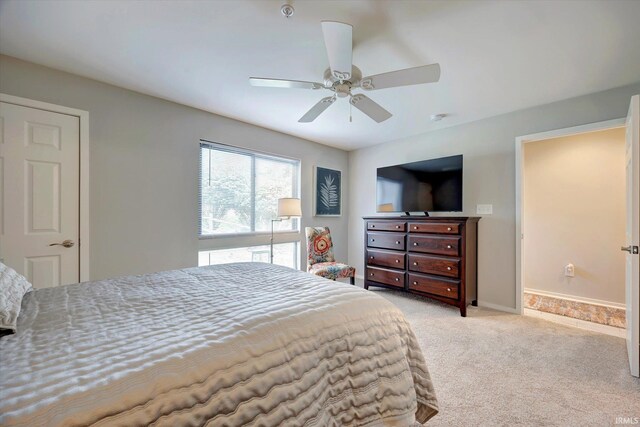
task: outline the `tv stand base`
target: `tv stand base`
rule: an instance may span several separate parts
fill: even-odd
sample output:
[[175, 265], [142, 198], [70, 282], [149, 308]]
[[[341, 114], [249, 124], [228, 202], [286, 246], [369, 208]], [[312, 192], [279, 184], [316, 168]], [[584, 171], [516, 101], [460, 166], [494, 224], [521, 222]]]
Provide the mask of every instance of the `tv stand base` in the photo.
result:
[[[411, 215], [411, 213], [409, 212], [403, 212], [406, 214], [402, 217], [410, 217], [414, 218], [423, 217], [420, 215]], [[425, 211], [424, 212], [424, 217], [430, 217], [429, 212]]]

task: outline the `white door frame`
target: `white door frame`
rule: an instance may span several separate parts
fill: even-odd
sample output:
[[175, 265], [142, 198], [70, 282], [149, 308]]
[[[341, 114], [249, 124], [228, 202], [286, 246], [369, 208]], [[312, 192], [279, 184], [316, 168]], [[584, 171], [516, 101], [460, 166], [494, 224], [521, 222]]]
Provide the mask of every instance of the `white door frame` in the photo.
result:
[[523, 237], [525, 228], [522, 203], [524, 188], [523, 170], [524, 168], [524, 143], [540, 141], [591, 132], [625, 127], [626, 117], [625, 118], [615, 119], [572, 127], [516, 137], [515, 142], [515, 158], [516, 180], [515, 192], [516, 212], [516, 239], [515, 243], [516, 253], [516, 312], [520, 314], [524, 314], [524, 293], [523, 288], [524, 276], [524, 258]]
[[0, 101], [6, 103], [74, 116], [79, 118], [80, 128], [80, 166], [80, 185], [79, 216], [80, 220], [79, 229], [79, 273], [80, 281], [88, 281], [90, 277], [90, 265], [89, 216], [89, 115], [88, 111], [76, 109], [29, 99], [0, 93]]

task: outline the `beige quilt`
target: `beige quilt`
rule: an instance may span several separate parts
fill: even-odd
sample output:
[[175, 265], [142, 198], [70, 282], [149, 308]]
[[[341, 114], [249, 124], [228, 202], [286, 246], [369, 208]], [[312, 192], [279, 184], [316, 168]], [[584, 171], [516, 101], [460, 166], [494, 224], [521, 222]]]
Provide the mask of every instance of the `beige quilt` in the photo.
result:
[[0, 426], [73, 426], [77, 425], [158, 426], [411, 426], [415, 420], [423, 422], [437, 413], [437, 403], [426, 365], [415, 336], [400, 310], [381, 297], [347, 284], [337, 283], [283, 267], [257, 263], [243, 263], [179, 270], [37, 290], [24, 296], [17, 334], [0, 338]]

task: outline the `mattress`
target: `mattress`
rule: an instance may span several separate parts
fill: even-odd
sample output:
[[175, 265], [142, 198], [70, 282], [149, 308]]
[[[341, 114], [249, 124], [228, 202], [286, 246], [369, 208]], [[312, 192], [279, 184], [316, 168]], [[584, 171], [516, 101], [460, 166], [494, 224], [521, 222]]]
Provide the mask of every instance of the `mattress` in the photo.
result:
[[244, 426], [408, 426], [425, 421], [437, 413], [437, 403], [429, 373], [414, 333], [401, 312], [384, 298], [350, 285], [338, 283], [283, 267], [259, 263], [240, 263], [139, 275], [37, 290], [24, 296], [16, 334], [0, 339], [0, 426], [73, 426], [77, 425], [118, 426]]

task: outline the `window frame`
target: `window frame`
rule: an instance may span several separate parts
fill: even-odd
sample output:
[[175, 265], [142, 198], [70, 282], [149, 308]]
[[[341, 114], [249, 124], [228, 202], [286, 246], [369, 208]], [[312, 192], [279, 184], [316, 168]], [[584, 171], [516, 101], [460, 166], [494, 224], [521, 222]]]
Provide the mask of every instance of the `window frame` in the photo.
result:
[[[255, 231], [256, 222], [255, 217], [256, 158], [293, 164], [295, 173], [293, 181], [293, 193], [290, 197], [295, 197], [300, 198], [301, 186], [301, 171], [302, 169], [301, 160], [296, 158], [268, 153], [257, 150], [243, 148], [226, 144], [218, 143], [202, 139], [199, 141], [198, 160], [198, 217], [197, 221], [198, 225], [198, 240], [205, 240], [221, 238], [238, 237], [267, 236], [271, 235], [271, 231]], [[205, 148], [231, 153], [245, 155], [251, 157], [251, 172], [252, 176], [251, 183], [251, 231], [243, 232], [220, 233], [210, 234], [202, 234], [202, 164], [203, 162], [202, 149]], [[300, 231], [300, 218], [291, 218], [292, 224], [292, 228], [287, 230], [274, 230], [273, 235], [299, 235]], [[280, 241], [277, 243], [289, 243], [284, 241]]]

